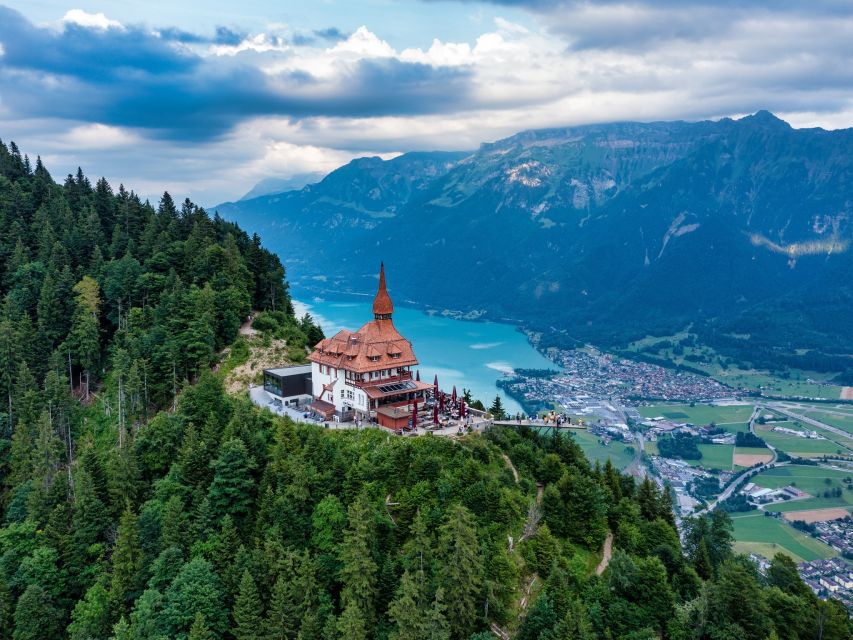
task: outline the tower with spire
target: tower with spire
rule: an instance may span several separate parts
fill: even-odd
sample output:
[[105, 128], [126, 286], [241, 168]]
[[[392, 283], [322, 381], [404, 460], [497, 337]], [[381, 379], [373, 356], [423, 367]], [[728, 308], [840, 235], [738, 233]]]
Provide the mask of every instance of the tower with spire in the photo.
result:
[[373, 311], [375, 320], [390, 320], [393, 314], [393, 304], [387, 290], [384, 266], [384, 262], [380, 263], [379, 282], [378, 289], [373, 302]]
[[394, 325], [392, 318], [394, 309], [387, 287], [384, 263], [380, 263], [378, 288], [372, 304], [373, 319], [354, 332], [344, 329], [317, 344], [308, 358], [312, 367], [312, 388], [314, 401], [309, 407], [327, 421], [335, 416], [342, 420], [357, 418], [373, 421], [382, 426], [397, 431], [412, 423], [412, 410], [419, 405], [423, 407], [434, 387], [413, 378], [412, 370], [418, 363], [410, 341], [401, 335]]

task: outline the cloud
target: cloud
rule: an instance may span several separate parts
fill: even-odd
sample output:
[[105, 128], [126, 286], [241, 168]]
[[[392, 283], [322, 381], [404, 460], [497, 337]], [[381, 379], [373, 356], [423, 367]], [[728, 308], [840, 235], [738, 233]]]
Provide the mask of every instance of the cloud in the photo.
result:
[[91, 14], [79, 9], [72, 9], [67, 12], [62, 19], [61, 22], [65, 24], [72, 24], [88, 28], [104, 30], [113, 28], [123, 30], [124, 26], [118, 21], [109, 19], [102, 13]]
[[464, 106], [466, 71], [400, 60], [391, 46], [363, 27], [331, 48], [314, 52], [314, 59], [323, 58], [322, 77], [313, 73], [311, 56], [297, 58], [281, 36], [266, 34], [243, 36], [233, 31], [217, 30], [216, 43], [207, 48], [187, 46], [204, 42], [178, 30], [150, 31], [137, 26], [113, 27], [113, 21], [73, 14], [74, 21], [65, 21], [61, 30], [35, 26], [11, 9], [0, 7], [0, 39], [6, 52], [0, 60], [0, 98], [6, 110], [20, 116], [89, 120], [114, 126], [149, 130], [149, 135], [194, 140], [216, 139], [247, 118], [272, 115], [295, 118], [323, 115], [356, 116], [440, 112]]
[[59, 143], [70, 149], [101, 150], [118, 148], [140, 143], [141, 139], [136, 135], [120, 128], [97, 123], [75, 126], [63, 135], [58, 137]]
[[248, 35], [222, 26], [215, 28], [215, 33], [211, 36], [193, 33], [174, 27], [169, 27], [160, 29], [153, 33], [164, 40], [176, 42], [184, 44], [211, 44], [231, 46], [239, 45]]
[[330, 27], [323, 29], [313, 31], [314, 35], [322, 39], [330, 41], [337, 41], [344, 40], [350, 36], [344, 33], [336, 27]]

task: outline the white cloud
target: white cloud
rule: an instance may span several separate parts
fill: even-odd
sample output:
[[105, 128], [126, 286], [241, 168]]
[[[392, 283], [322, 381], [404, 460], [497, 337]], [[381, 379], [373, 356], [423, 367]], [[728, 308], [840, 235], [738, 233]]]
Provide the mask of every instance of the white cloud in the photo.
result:
[[102, 12], [96, 13], [89, 13], [80, 9], [70, 9], [63, 17], [61, 21], [64, 24], [74, 24], [87, 28], [104, 30], [112, 28], [123, 30], [124, 26], [118, 21], [110, 19]]
[[444, 43], [435, 38], [427, 51], [417, 48], [406, 49], [400, 53], [400, 59], [407, 62], [414, 62], [436, 66], [445, 66], [450, 67], [471, 64], [474, 60], [472, 50], [468, 43]]
[[334, 57], [353, 59], [376, 58], [392, 57], [396, 56], [396, 52], [386, 41], [382, 40], [364, 26], [360, 26], [357, 30], [350, 35], [347, 39], [337, 43], [334, 47], [327, 49], [327, 53]]
[[216, 56], [232, 56], [243, 52], [250, 51], [258, 53], [283, 52], [290, 50], [290, 48], [282, 37], [275, 35], [263, 33], [248, 37], [236, 45], [211, 45], [208, 52]]
[[66, 133], [58, 137], [59, 143], [72, 149], [97, 150], [113, 149], [139, 143], [141, 139], [136, 135], [122, 128], [98, 123], [93, 123], [73, 127]]

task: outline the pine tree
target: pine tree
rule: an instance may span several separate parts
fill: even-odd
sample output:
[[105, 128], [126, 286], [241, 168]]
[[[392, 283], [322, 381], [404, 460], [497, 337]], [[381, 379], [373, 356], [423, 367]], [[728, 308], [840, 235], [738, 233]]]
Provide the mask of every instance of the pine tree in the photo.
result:
[[173, 495], [166, 502], [161, 511], [161, 540], [160, 542], [161, 548], [166, 549], [172, 547], [180, 549], [186, 549], [189, 545], [188, 518], [185, 510], [185, 506], [179, 495]]
[[424, 637], [425, 623], [422, 611], [424, 596], [422, 588], [407, 570], [403, 574], [396, 597], [390, 604], [388, 608], [389, 617], [396, 624], [396, 628], [390, 635], [390, 640], [420, 640]]
[[368, 637], [367, 628], [362, 612], [354, 602], [351, 602], [344, 610], [339, 618], [337, 627], [339, 640], [367, 640]]
[[98, 282], [88, 276], [84, 276], [74, 287], [75, 297], [75, 306], [69, 340], [72, 346], [72, 351], [85, 374], [85, 394], [89, 397], [91, 374], [96, 368], [100, 359], [100, 339], [99, 316], [100, 296]]
[[496, 395], [495, 399], [490, 408], [489, 407], [489, 412], [495, 420], [501, 420], [505, 418], [505, 410], [502, 404], [500, 396]]
[[227, 629], [227, 611], [222, 605], [222, 593], [219, 582], [209, 562], [198, 556], [186, 563], [182, 568], [164, 595], [163, 620], [165, 630], [170, 638], [186, 634], [196, 618], [196, 614], [201, 612], [210, 630], [218, 637]]
[[278, 577], [273, 588], [268, 612], [265, 623], [266, 632], [269, 640], [294, 640], [297, 636], [300, 625], [300, 611], [296, 601], [298, 596], [294, 591], [294, 583], [283, 571]]
[[233, 623], [232, 632], [236, 640], [264, 640], [264, 628], [261, 601], [254, 580], [247, 569], [242, 574], [238, 595], [233, 610]]
[[140, 594], [139, 576], [143, 566], [143, 556], [139, 536], [138, 518], [128, 506], [123, 513], [119, 524], [116, 543], [112, 557], [112, 572], [109, 591], [110, 606], [114, 617], [124, 615], [132, 604]]
[[573, 597], [570, 601], [566, 612], [562, 620], [559, 621], [554, 630], [553, 636], [553, 640], [595, 640], [596, 636], [590, 624], [587, 612], [583, 604], [577, 597]]
[[675, 528], [676, 526], [675, 518], [673, 508], [675, 501], [671, 486], [667, 481], [660, 496], [658, 515], [668, 523], [671, 527]]
[[14, 630], [12, 636], [12, 640], [41, 640], [60, 637], [61, 629], [61, 613], [56, 607], [53, 601], [40, 585], [30, 584], [19, 598], [14, 616]]
[[447, 605], [446, 617], [450, 625], [451, 637], [455, 640], [466, 640], [471, 633], [478, 618], [477, 598], [480, 590], [481, 562], [475, 527], [470, 512], [461, 505], [454, 505], [449, 510], [446, 521], [441, 527], [439, 548], [441, 553], [439, 584], [443, 591]]
[[110, 521], [107, 509], [97, 494], [96, 486], [89, 472], [84, 468], [79, 468], [75, 473], [74, 511], [72, 519], [72, 535], [73, 575], [82, 582], [86, 579], [85, 571], [90, 567], [94, 555], [100, 553], [101, 549], [98, 545], [104, 543], [106, 534]]
[[659, 515], [659, 497], [657, 489], [650, 477], [646, 476], [640, 484], [637, 500], [640, 506], [641, 514], [646, 520], [653, 520]]
[[121, 426], [118, 428], [123, 432], [116, 446], [110, 450], [106, 463], [108, 491], [113, 505], [117, 508], [121, 505], [136, 505], [141, 479], [141, 474], [136, 454], [136, 448], [133, 440], [125, 427]]
[[68, 633], [70, 640], [89, 640], [93, 638], [104, 638], [108, 636], [110, 629], [110, 612], [108, 592], [103, 579], [99, 579], [94, 585], [87, 590], [84, 598], [78, 601], [72, 613], [72, 621], [68, 628]]
[[123, 615], [115, 625], [114, 625], [112, 633], [111, 640], [135, 640], [135, 635], [131, 627], [126, 618]]
[[[343, 584], [341, 595], [341, 603], [344, 608], [356, 610], [364, 628], [373, 623], [378, 567], [373, 557], [371, 545], [375, 535], [375, 512], [366, 494], [360, 494], [348, 510], [348, 527], [345, 532], [340, 554], [342, 566], [340, 577]], [[350, 611], [348, 624], [352, 623], [353, 615]]]
[[694, 568], [699, 576], [705, 580], [709, 580], [713, 574], [713, 567], [705, 538], [702, 538], [698, 544], [695, 557], [693, 561]]
[[218, 458], [214, 464], [214, 477], [209, 489], [208, 495], [212, 516], [217, 523], [226, 514], [231, 516], [239, 529], [246, 526], [251, 510], [255, 484], [250, 473], [254, 465], [243, 442], [238, 439], [231, 439], [223, 444]]
[[424, 640], [449, 640], [450, 636], [450, 626], [445, 615], [446, 609], [444, 602], [444, 596], [443, 591], [440, 587], [435, 594], [431, 608], [427, 613], [424, 623], [424, 631], [423, 636]]
[[205, 622], [205, 615], [200, 611], [197, 612], [187, 638], [190, 640], [215, 640], [215, 636], [208, 628]]

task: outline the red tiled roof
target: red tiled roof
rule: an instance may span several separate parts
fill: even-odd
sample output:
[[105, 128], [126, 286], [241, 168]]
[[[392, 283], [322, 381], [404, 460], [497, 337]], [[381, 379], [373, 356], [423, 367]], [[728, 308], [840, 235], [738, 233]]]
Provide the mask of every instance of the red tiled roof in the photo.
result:
[[398, 367], [414, 366], [418, 364], [411, 343], [397, 331], [390, 316], [393, 311], [393, 305], [386, 289], [384, 265], [380, 267], [379, 288], [373, 303], [374, 320], [365, 324], [356, 332], [341, 330], [336, 335], [318, 342], [308, 359], [312, 362], [359, 373]]
[[343, 330], [334, 336], [318, 343], [308, 359], [313, 362], [360, 373], [397, 367], [413, 366], [418, 364], [411, 343], [398, 332], [391, 319], [369, 321], [355, 333]]

